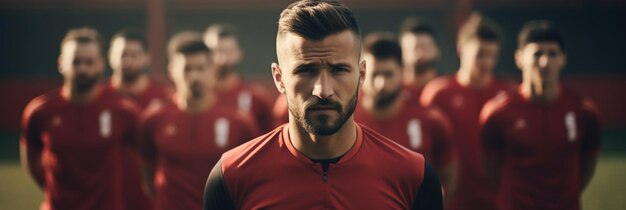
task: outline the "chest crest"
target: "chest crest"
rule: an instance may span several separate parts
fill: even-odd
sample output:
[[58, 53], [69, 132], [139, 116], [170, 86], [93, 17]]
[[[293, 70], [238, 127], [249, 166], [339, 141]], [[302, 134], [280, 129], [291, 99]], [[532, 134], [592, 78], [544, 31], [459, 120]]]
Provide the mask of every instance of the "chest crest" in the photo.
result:
[[575, 113], [572, 111], [570, 111], [565, 114], [564, 121], [567, 134], [567, 138], [569, 142], [572, 142], [576, 140], [577, 136], [577, 129]]
[[165, 136], [168, 137], [175, 136], [177, 132], [177, 130], [176, 126], [172, 124], [167, 124], [169, 125], [166, 125], [163, 131]]
[[112, 132], [112, 116], [110, 110], [107, 109], [102, 111], [99, 116], [99, 128], [101, 136], [101, 137], [106, 138], [110, 137], [110, 136]]

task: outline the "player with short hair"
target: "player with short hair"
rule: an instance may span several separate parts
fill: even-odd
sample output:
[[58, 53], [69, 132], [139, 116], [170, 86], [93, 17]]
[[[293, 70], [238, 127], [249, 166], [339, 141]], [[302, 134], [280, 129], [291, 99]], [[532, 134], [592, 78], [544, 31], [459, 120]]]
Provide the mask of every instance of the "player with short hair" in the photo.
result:
[[[417, 99], [419, 99], [423, 89], [426, 84], [437, 76], [437, 70], [434, 65], [439, 60], [441, 53], [437, 43], [437, 36], [433, 26], [422, 20], [415, 17], [409, 17], [404, 20], [401, 26], [399, 40], [402, 50], [402, 55], [404, 70], [403, 80], [405, 88]], [[419, 101], [415, 104], [418, 105]]]
[[218, 73], [215, 90], [219, 93], [220, 105], [230, 107], [236, 107], [243, 112], [249, 114], [256, 122], [262, 132], [268, 132], [274, 128], [271, 115], [272, 108], [270, 96], [269, 92], [262, 86], [258, 84], [249, 82], [244, 82], [237, 73], [236, 66], [242, 62], [243, 58], [243, 52], [240, 47], [238, 37], [238, 30], [234, 25], [225, 23], [218, 23], [208, 27], [203, 36], [204, 41], [214, 52], [216, 62], [218, 66]]
[[454, 197], [449, 202], [448, 209], [478, 209], [482, 210], [495, 209], [494, 201], [495, 195], [495, 190], [489, 183], [483, 169], [482, 160], [483, 153], [478, 121], [481, 110], [486, 101], [500, 93], [512, 90], [512, 84], [496, 79], [493, 73], [500, 52], [501, 36], [495, 23], [475, 12], [460, 29], [457, 40], [457, 48], [460, 59], [460, 68], [454, 76], [447, 76], [435, 79], [427, 84], [421, 96], [421, 101], [424, 106], [437, 106], [450, 118], [454, 132], [454, 147], [457, 153], [458, 163], [457, 186]]
[[549, 21], [541, 20], [526, 23], [520, 32], [518, 49], [515, 54], [515, 62], [522, 72], [522, 83], [516, 91], [504, 96], [493, 99], [486, 104], [481, 115], [482, 137], [485, 149], [485, 159], [488, 172], [499, 188], [497, 203], [498, 209], [580, 209], [580, 198], [584, 189], [591, 180], [598, 158], [601, 140], [601, 129], [599, 117], [595, 105], [587, 98], [561, 85], [559, 81], [560, 73], [566, 65], [566, 54], [563, 39], [559, 31]]
[[171, 98], [172, 90], [160, 81], [155, 78], [151, 77], [147, 74], [147, 70], [150, 63], [150, 58], [147, 40], [143, 32], [136, 29], [124, 29], [114, 35], [111, 41], [109, 52], [109, 62], [113, 72], [111, 79], [108, 83], [113, 90], [118, 91], [130, 97], [143, 109], [147, 108], [149, 105], [154, 104], [168, 103]]
[[402, 86], [402, 50], [392, 33], [375, 32], [365, 38], [362, 54], [363, 58], [366, 62], [366, 74], [363, 84], [360, 101], [354, 114], [355, 121], [362, 124], [412, 150], [424, 155], [425, 159], [438, 171], [446, 193], [446, 197], [451, 194], [454, 188], [454, 168], [452, 146], [452, 132], [450, 122], [442, 112], [433, 107], [423, 107], [413, 101], [419, 101]]
[[278, 90], [287, 96], [289, 113], [289, 123], [225, 153], [209, 175], [205, 191], [205, 209], [431, 209], [442, 209], [441, 187], [436, 174], [424, 160], [423, 156], [407, 149], [379, 134], [354, 122], [352, 115], [357, 104], [359, 88], [365, 75], [365, 62], [360, 60], [360, 29], [351, 10], [337, 1], [323, 0], [304, 0], [290, 4], [280, 15], [276, 41], [278, 62], [272, 64], [273, 79]]
[[176, 88], [172, 103], [157, 107], [151, 107], [145, 114], [142, 120], [141, 138], [144, 152], [149, 166], [153, 166], [153, 181], [155, 193], [154, 203], [155, 209], [202, 209], [203, 186], [212, 165], [216, 163], [222, 153], [252, 138], [257, 135], [257, 129], [252, 119], [235, 109], [219, 106], [214, 89], [217, 71], [211, 52], [201, 39], [175, 39], [170, 56], [168, 68], [169, 74]]
[[100, 83], [105, 67], [105, 63], [100, 36], [96, 30], [89, 28], [78, 28], [69, 30], [61, 43], [61, 51], [58, 61], [58, 68], [64, 79], [61, 88], [33, 99], [26, 107], [23, 114], [20, 144], [22, 155], [22, 163], [44, 192], [44, 200], [39, 209], [128, 209], [130, 201], [127, 197], [132, 197], [126, 189], [127, 185], [135, 185], [135, 190], [140, 188], [140, 182], [124, 183], [126, 173], [123, 161], [133, 161], [124, 158], [127, 150], [135, 147], [138, 120], [137, 109], [132, 102], [126, 99], [122, 95], [107, 91]]

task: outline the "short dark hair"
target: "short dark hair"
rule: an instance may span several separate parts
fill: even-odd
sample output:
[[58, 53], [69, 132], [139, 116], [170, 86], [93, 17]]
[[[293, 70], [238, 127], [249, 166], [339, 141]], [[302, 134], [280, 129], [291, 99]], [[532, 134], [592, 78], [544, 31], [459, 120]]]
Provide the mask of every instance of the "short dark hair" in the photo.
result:
[[170, 58], [171, 59], [175, 54], [180, 53], [186, 55], [200, 52], [204, 52], [210, 55], [211, 51], [206, 45], [203, 41], [200, 33], [193, 31], [183, 31], [177, 33], [170, 38], [167, 47], [167, 53]]
[[566, 50], [565, 49], [564, 43], [562, 35], [556, 27], [550, 21], [544, 20], [538, 20], [525, 23], [520, 32], [518, 38], [518, 48], [522, 48], [530, 43], [541, 42], [556, 42], [562, 50]]
[[353, 13], [346, 5], [334, 0], [302, 0], [293, 3], [283, 10], [280, 16], [278, 24], [278, 35], [288, 32], [294, 33], [307, 39], [316, 40], [321, 40], [328, 36], [348, 29], [354, 33], [356, 38], [360, 40], [361, 36], [360, 29]]
[[140, 43], [144, 49], [145, 50], [147, 50], [149, 45], [148, 46], [148, 41], [146, 37], [144, 32], [138, 29], [128, 28], [130, 29], [124, 29], [118, 32], [112, 37], [111, 42], [118, 38], [122, 38], [126, 40], [130, 40], [135, 41]]
[[502, 36], [499, 28], [497, 24], [492, 20], [484, 16], [477, 12], [473, 12], [468, 19], [459, 30], [457, 39], [457, 43], [463, 44], [470, 40], [474, 38], [478, 39], [482, 41], [492, 41], [502, 43]]
[[386, 59], [391, 58], [395, 61], [401, 66], [403, 65], [402, 58], [402, 51], [400, 46], [398, 42], [393, 38], [394, 34], [390, 32], [375, 32], [366, 36], [364, 42], [363, 53], [372, 55], [376, 59]]
[[238, 29], [235, 25], [228, 23], [215, 23], [217, 24], [213, 24], [206, 29], [204, 33], [205, 36], [209, 34], [216, 34], [218, 38], [231, 37], [237, 37], [238, 35]]
[[61, 42], [61, 49], [64, 47], [62, 46], [68, 42], [73, 41], [74, 41], [80, 44], [93, 43], [95, 43], [99, 46], [101, 54], [102, 52], [103, 44], [102, 39], [100, 35], [97, 30], [89, 27], [82, 27], [80, 28], [76, 28], [68, 30], [68, 31]]
[[400, 37], [408, 33], [415, 34], [426, 34], [432, 37], [436, 44], [438, 42], [437, 35], [433, 26], [429, 23], [416, 17], [407, 17], [402, 23], [400, 29]]

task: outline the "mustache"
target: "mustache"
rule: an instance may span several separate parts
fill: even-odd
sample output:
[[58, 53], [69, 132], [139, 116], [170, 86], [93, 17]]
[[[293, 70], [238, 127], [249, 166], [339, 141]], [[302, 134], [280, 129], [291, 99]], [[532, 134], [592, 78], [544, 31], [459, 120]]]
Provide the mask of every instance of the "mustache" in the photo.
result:
[[318, 109], [333, 109], [339, 112], [341, 112], [342, 108], [340, 103], [336, 101], [328, 99], [322, 99], [316, 98], [316, 100], [305, 107], [305, 110]]

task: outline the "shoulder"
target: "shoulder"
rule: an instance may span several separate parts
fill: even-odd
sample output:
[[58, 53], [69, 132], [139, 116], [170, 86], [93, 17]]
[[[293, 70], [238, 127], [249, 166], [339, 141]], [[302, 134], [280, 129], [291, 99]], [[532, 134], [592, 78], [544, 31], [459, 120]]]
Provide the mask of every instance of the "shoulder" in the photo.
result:
[[134, 115], [139, 115], [140, 109], [136, 103], [129, 98], [125, 96], [117, 91], [111, 90], [105, 87], [102, 94], [97, 102], [103, 104], [107, 108], [126, 113]]
[[401, 163], [416, 164], [423, 165], [424, 159], [423, 155], [404, 147], [392, 140], [382, 135], [367, 127], [360, 125], [363, 133], [363, 138], [364, 144], [370, 144], [374, 146], [371, 151], [376, 153], [374, 154], [379, 158], [393, 158], [395, 163]]
[[254, 162], [262, 152], [273, 144], [277, 142], [283, 130], [283, 126], [280, 126], [272, 131], [263, 135], [259, 136], [228, 151], [223, 154], [221, 158], [222, 164], [222, 169], [224, 173]]
[[436, 78], [427, 83], [422, 92], [420, 99], [421, 103], [425, 105], [430, 105], [436, 97], [444, 91], [448, 89], [452, 88], [455, 83], [455, 78], [452, 76], [442, 76], [437, 78]]
[[30, 117], [35, 114], [40, 113], [45, 110], [49, 107], [54, 106], [55, 102], [61, 100], [60, 92], [59, 90], [55, 90], [48, 93], [39, 96], [34, 98], [28, 102], [23, 111], [24, 117]]
[[595, 102], [590, 98], [582, 95], [578, 92], [572, 89], [563, 86], [562, 90], [562, 94], [570, 104], [575, 106], [579, 109], [584, 113], [589, 115], [596, 116], [600, 113], [598, 108]]
[[495, 96], [486, 102], [481, 111], [479, 119], [480, 119], [480, 122], [484, 122], [488, 119], [498, 114], [503, 112], [509, 108], [514, 104], [516, 100], [519, 96], [516, 92], [504, 92]]

